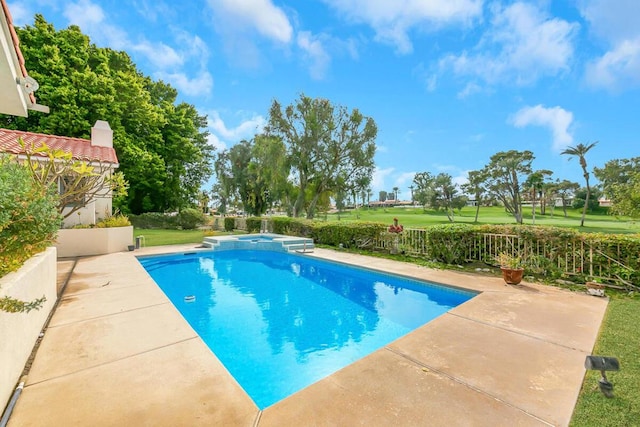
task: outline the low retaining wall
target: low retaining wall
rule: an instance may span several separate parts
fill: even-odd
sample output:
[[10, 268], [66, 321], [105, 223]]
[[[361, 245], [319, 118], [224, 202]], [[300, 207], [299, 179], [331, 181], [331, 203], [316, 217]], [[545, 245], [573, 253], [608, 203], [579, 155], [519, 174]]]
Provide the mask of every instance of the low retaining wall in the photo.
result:
[[0, 310], [0, 414], [8, 402], [12, 394], [39, 335], [57, 299], [56, 278], [57, 274], [56, 263], [56, 248], [51, 247], [31, 258], [18, 271], [10, 273], [0, 279], [0, 297], [9, 296], [24, 301], [31, 301], [45, 296], [46, 300], [42, 308], [25, 313], [7, 313]]
[[128, 246], [133, 244], [133, 226], [126, 226], [124, 227], [102, 228], [70, 229], [63, 229], [59, 230], [56, 244], [59, 258], [70, 257], [108, 254], [128, 250]]

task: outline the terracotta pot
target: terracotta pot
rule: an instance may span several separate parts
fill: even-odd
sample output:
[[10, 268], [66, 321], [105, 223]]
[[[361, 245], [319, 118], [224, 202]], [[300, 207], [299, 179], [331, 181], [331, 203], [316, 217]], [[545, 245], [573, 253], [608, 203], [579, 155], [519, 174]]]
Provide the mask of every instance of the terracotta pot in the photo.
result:
[[515, 285], [519, 284], [522, 280], [524, 272], [524, 268], [516, 269], [501, 267], [503, 278], [506, 283]]

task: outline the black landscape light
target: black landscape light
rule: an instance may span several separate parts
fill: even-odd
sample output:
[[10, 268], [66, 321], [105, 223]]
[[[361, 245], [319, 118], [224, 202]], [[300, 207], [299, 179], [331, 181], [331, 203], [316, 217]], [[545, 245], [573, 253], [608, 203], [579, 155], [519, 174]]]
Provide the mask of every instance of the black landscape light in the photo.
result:
[[619, 362], [615, 357], [593, 356], [586, 356], [585, 367], [588, 370], [600, 370], [601, 374], [601, 377], [598, 381], [598, 385], [602, 393], [609, 398], [613, 397], [613, 384], [608, 381], [606, 375], [606, 371], [619, 371]]

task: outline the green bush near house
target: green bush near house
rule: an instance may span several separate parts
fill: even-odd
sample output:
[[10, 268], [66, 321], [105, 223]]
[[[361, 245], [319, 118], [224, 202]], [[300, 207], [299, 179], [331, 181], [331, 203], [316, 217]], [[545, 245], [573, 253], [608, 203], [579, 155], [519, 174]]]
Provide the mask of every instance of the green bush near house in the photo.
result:
[[205, 223], [205, 217], [203, 213], [198, 209], [192, 208], [188, 208], [180, 211], [177, 215], [177, 225], [181, 228], [185, 230], [192, 230], [197, 228]]
[[177, 229], [177, 219], [175, 215], [168, 215], [163, 213], [153, 212], [148, 212], [138, 215], [129, 215], [129, 219], [135, 228], [144, 229]]
[[61, 221], [61, 217], [56, 209], [57, 203], [57, 196], [53, 190], [40, 187], [32, 180], [26, 168], [4, 156], [0, 156], [0, 277], [20, 268], [25, 261], [33, 255], [43, 250], [54, 240]]
[[198, 209], [190, 208], [186, 208], [176, 214], [172, 214], [153, 212], [149, 212], [138, 215], [130, 215], [129, 220], [134, 227], [140, 229], [174, 229], [192, 230], [206, 223], [204, 214]]
[[109, 228], [130, 226], [131, 222], [127, 216], [120, 214], [110, 216], [100, 221], [95, 224], [95, 228]]

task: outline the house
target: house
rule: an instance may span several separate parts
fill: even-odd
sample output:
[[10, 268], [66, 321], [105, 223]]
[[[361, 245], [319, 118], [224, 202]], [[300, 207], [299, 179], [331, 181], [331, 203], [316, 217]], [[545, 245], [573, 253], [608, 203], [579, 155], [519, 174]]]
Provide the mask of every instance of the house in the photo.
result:
[[0, 113], [18, 116], [26, 117], [28, 110], [38, 111], [48, 113], [48, 107], [37, 104], [34, 93], [38, 88], [38, 83], [27, 74], [24, 58], [19, 47], [19, 40], [14, 28], [10, 12], [5, 0], [0, 0]]
[[[52, 149], [59, 149], [71, 154], [73, 159], [87, 162], [95, 167], [95, 171], [99, 171], [104, 177], [112, 174], [119, 165], [116, 153], [113, 147], [113, 132], [107, 122], [99, 120], [91, 127], [91, 140], [4, 129], [0, 129], [0, 152], [16, 155], [20, 158], [25, 158], [25, 149], [19, 142], [19, 138], [23, 139], [26, 148], [32, 147], [37, 148], [43, 143]], [[70, 210], [75, 209], [75, 213], [64, 220], [63, 229], [80, 224], [90, 225], [112, 214], [112, 200], [110, 191], [106, 188], [94, 197], [80, 202], [84, 207], [68, 205], [62, 213], [64, 217]], [[59, 181], [59, 191], [64, 195], [64, 183]]]
[[600, 198], [599, 197], [598, 202], [600, 207], [611, 207], [612, 205], [612, 201], [608, 198], [605, 196], [604, 196]]

